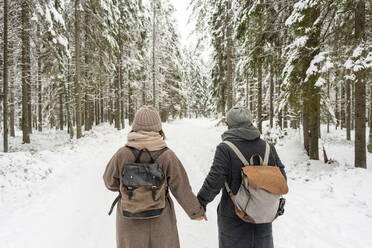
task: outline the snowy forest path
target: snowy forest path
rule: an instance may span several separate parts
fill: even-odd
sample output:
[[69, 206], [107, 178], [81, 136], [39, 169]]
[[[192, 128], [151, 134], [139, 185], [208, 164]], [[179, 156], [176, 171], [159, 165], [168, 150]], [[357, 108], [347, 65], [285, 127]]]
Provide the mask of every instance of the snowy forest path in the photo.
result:
[[[27, 247], [32, 248], [60, 248], [71, 247], [102, 248], [115, 247], [115, 215], [108, 217], [107, 212], [116, 194], [108, 191], [104, 186], [102, 177], [106, 164], [119, 147], [125, 144], [128, 128], [119, 132], [106, 125], [95, 128], [83, 139], [54, 153], [47, 161], [52, 166], [65, 168], [56, 169], [39, 192], [34, 191], [33, 196], [23, 202], [6, 215], [0, 215], [0, 246], [7, 248]], [[281, 159], [286, 166], [290, 190], [287, 200], [286, 214], [274, 223], [273, 230], [276, 247], [282, 248], [315, 247], [333, 247], [342, 248], [359, 247], [363, 248], [372, 247], [372, 242], [368, 239], [372, 225], [372, 217], [369, 212], [372, 202], [370, 191], [371, 173], [358, 170], [348, 170], [344, 168], [333, 168], [316, 161], [311, 161], [311, 166], [307, 166], [308, 160], [294, 132], [276, 145]], [[164, 125], [169, 147], [173, 149], [184, 165], [195, 193], [199, 190], [213, 160], [215, 147], [220, 141], [220, 135], [226, 128], [214, 126], [215, 122], [208, 120], [177, 120]], [[176, 204], [178, 227], [182, 247], [214, 248], [218, 246], [216, 211], [219, 195], [215, 201], [208, 205], [207, 215], [209, 219], [208, 223], [191, 221], [181, 208]]]

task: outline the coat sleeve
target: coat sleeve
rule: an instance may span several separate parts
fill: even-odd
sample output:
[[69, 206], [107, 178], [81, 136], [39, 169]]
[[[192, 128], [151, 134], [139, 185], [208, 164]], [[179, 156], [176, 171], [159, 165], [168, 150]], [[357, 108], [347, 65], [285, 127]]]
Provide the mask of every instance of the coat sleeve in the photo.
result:
[[169, 165], [167, 169], [167, 177], [168, 185], [172, 193], [178, 202], [191, 219], [195, 219], [200, 217], [204, 215], [204, 210], [200, 204], [198, 200], [192, 191], [187, 174], [182, 164], [176, 155], [171, 151], [172, 154], [169, 161]]
[[116, 152], [108, 163], [103, 177], [105, 185], [109, 190], [114, 191], [119, 191], [120, 187], [120, 179], [119, 168], [120, 158], [119, 153], [120, 155], [120, 150]]
[[214, 199], [219, 193], [224, 186], [227, 177], [231, 172], [231, 163], [230, 156], [227, 150], [221, 145], [217, 146], [212, 166], [204, 182], [202, 187], [199, 192], [197, 197], [199, 201], [205, 210], [208, 203], [214, 200]]
[[281, 172], [287, 181], [287, 176], [285, 171], [285, 167], [282, 163], [276, 150], [274, 145], [271, 145], [271, 148], [274, 161], [275, 165], [278, 166]]

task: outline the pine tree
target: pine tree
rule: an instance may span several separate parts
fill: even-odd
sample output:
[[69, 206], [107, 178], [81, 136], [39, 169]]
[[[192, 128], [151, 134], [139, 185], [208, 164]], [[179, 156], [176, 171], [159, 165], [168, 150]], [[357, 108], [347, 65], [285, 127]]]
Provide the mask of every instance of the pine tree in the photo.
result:
[[[355, 120], [355, 167], [366, 168], [367, 164], [366, 163], [366, 84], [365, 80], [366, 72], [364, 68], [360, 68], [359, 70], [355, 72], [356, 76], [355, 91], [355, 111], [356, 115]], [[366, 35], [365, 34], [365, 4], [364, 0], [358, 0], [356, 4], [355, 13], [355, 45], [357, 49], [362, 50], [362, 54], [364, 48]], [[353, 53], [358, 53], [358, 51]]]
[[22, 36], [21, 34], [22, 40], [22, 121], [23, 143], [30, 143], [30, 131], [31, 127], [29, 121], [31, 118], [29, 110], [30, 101], [29, 96], [29, 90], [31, 82], [30, 59], [30, 1], [26, 0], [22, 0], [21, 21], [22, 19]]
[[3, 52], [3, 85], [3, 152], [8, 152], [8, 0], [4, 0], [3, 6], [4, 14], [3, 12], [4, 18], [4, 28], [3, 33], [4, 31]]
[[227, 68], [226, 75], [226, 84], [227, 106], [227, 110], [231, 109], [234, 103], [233, 102], [233, 81], [232, 83], [233, 78], [232, 73], [233, 73], [232, 62], [232, 51], [233, 47], [232, 40], [232, 21], [231, 4], [232, 6], [231, 0], [226, 0], [226, 19], [225, 23], [226, 29], [226, 64]]
[[81, 7], [80, 4], [80, 0], [75, 0], [75, 34], [74, 32], [75, 40], [75, 88], [76, 120], [76, 136], [78, 139], [82, 137], [81, 122], [82, 118], [81, 111], [81, 94], [80, 77], [81, 73], [80, 64], [80, 21], [81, 15], [80, 11]]

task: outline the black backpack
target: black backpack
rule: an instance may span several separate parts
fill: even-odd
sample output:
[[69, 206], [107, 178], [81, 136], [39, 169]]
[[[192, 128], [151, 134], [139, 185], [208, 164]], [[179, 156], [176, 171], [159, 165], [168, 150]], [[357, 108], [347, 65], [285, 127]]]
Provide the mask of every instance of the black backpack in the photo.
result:
[[[123, 216], [127, 218], [136, 219], [141, 219], [154, 218], [160, 216], [165, 206], [168, 189], [164, 173], [162, 164], [155, 163], [155, 160], [169, 148], [164, 148], [158, 151], [153, 157], [147, 147], [139, 151], [129, 146], [135, 158], [135, 162], [127, 162], [124, 167], [123, 174], [121, 175], [120, 190], [119, 196], [114, 201], [109, 212], [110, 216], [115, 205], [120, 201]], [[141, 155], [145, 152], [149, 153], [150, 161], [146, 163], [140, 162]]]

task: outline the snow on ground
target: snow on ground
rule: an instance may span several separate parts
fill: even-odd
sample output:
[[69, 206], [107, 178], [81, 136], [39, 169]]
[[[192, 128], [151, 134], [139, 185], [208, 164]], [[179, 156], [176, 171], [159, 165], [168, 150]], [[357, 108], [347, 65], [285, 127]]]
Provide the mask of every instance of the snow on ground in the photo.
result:
[[[6, 154], [0, 152], [0, 247], [5, 248], [58, 248], [75, 247], [98, 248], [115, 247], [115, 216], [107, 216], [108, 209], [116, 195], [106, 190], [103, 183], [102, 177], [106, 164], [117, 149], [125, 143], [127, 133], [129, 129], [118, 131], [107, 125], [101, 125], [86, 133], [83, 139], [70, 141], [64, 132], [50, 130], [44, 133], [36, 133], [31, 136], [32, 145], [21, 145], [20, 132], [11, 142], [12, 153]], [[333, 130], [327, 135], [324, 129], [321, 142], [326, 148], [328, 156], [338, 162], [327, 166], [319, 161], [309, 161], [302, 148], [299, 132], [290, 130], [287, 136], [277, 140], [276, 146], [281, 159], [286, 166], [290, 191], [287, 197], [286, 213], [274, 223], [274, 237], [276, 247], [281, 248], [327, 248], [372, 247], [371, 233], [372, 227], [372, 195], [370, 191], [372, 187], [372, 156], [368, 154], [369, 170], [353, 168], [353, 144], [346, 141], [344, 131]], [[194, 192], [199, 190], [211, 164], [216, 146], [220, 141], [220, 135], [226, 128], [215, 126], [216, 121], [203, 119], [201, 120], [177, 120], [164, 125], [168, 144], [180, 158], [188, 173]], [[208, 223], [190, 221], [181, 208], [177, 206], [178, 227], [182, 247], [218, 248], [217, 236], [216, 211], [219, 195], [216, 200], [208, 206], [207, 215], [209, 219]], [[280, 136], [278, 131], [271, 132], [271, 136]]]

